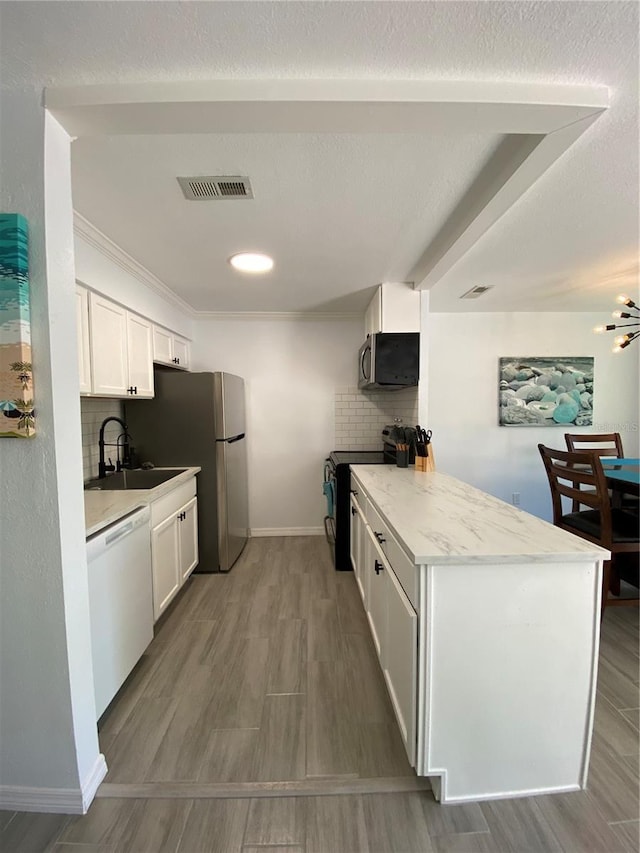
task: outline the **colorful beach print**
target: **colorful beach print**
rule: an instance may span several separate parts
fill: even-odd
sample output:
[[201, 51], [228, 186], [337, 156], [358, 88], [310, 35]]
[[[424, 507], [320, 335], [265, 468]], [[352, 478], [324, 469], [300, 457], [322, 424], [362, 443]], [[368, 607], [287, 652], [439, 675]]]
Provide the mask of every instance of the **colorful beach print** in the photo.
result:
[[0, 214], [0, 437], [29, 438], [35, 436], [35, 419], [31, 349], [28, 266], [28, 227], [26, 219], [19, 214]]
[[593, 421], [594, 381], [594, 357], [502, 357], [499, 366], [499, 426], [557, 426], [565, 428], [569, 426], [591, 426]]

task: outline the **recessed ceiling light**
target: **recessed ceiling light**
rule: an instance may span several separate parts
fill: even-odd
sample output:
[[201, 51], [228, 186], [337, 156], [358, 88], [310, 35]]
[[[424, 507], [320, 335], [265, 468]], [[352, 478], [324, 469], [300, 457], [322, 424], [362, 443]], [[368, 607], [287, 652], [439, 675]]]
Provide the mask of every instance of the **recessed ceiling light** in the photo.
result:
[[235, 268], [243, 272], [256, 273], [265, 273], [269, 271], [273, 268], [274, 263], [273, 259], [266, 254], [245, 252], [234, 254], [229, 260], [230, 264]]

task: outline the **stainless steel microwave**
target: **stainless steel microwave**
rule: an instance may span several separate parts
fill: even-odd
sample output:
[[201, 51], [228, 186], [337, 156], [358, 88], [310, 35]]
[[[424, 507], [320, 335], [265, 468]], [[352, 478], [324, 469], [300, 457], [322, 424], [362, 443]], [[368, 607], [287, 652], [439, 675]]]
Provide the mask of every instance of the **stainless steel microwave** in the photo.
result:
[[420, 334], [416, 332], [396, 333], [381, 333], [369, 335], [359, 351], [358, 366], [359, 373], [358, 386], [363, 389], [397, 390], [418, 385], [419, 375]]

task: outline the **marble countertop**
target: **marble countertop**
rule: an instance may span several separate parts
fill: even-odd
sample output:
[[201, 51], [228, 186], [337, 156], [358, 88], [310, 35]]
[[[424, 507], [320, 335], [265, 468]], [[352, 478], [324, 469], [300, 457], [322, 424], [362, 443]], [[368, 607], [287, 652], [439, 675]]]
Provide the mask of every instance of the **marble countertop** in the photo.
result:
[[609, 552], [444, 473], [437, 472], [425, 473], [388, 465], [354, 465], [352, 470], [416, 565], [425, 564], [486, 563], [576, 561], [591, 557], [595, 559], [607, 559]]
[[[200, 467], [187, 467], [182, 473], [151, 489], [122, 490], [106, 491], [90, 490], [84, 492], [86, 538], [89, 537], [122, 518], [136, 509], [147, 505], [171, 491], [182, 483], [188, 480], [200, 471]], [[173, 468], [182, 466], [170, 466]]]

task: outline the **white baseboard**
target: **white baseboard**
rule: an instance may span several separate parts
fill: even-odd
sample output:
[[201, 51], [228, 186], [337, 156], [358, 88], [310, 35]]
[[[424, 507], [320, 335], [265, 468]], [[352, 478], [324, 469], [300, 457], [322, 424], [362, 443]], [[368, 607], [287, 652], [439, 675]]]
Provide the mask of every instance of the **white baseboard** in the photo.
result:
[[99, 754], [90, 773], [83, 782], [81, 788], [46, 788], [4, 785], [0, 785], [0, 809], [14, 811], [73, 814], [85, 814], [93, 800], [98, 787], [107, 773], [107, 767], [104, 756]]
[[308, 536], [325, 535], [324, 527], [300, 527], [296, 528], [250, 528], [250, 538], [267, 537], [290, 536]]
[[108, 769], [104, 755], [101, 752], [97, 757], [93, 767], [91, 771], [82, 783], [82, 796], [83, 814], [87, 812], [96, 794], [97, 789], [106, 776]]

